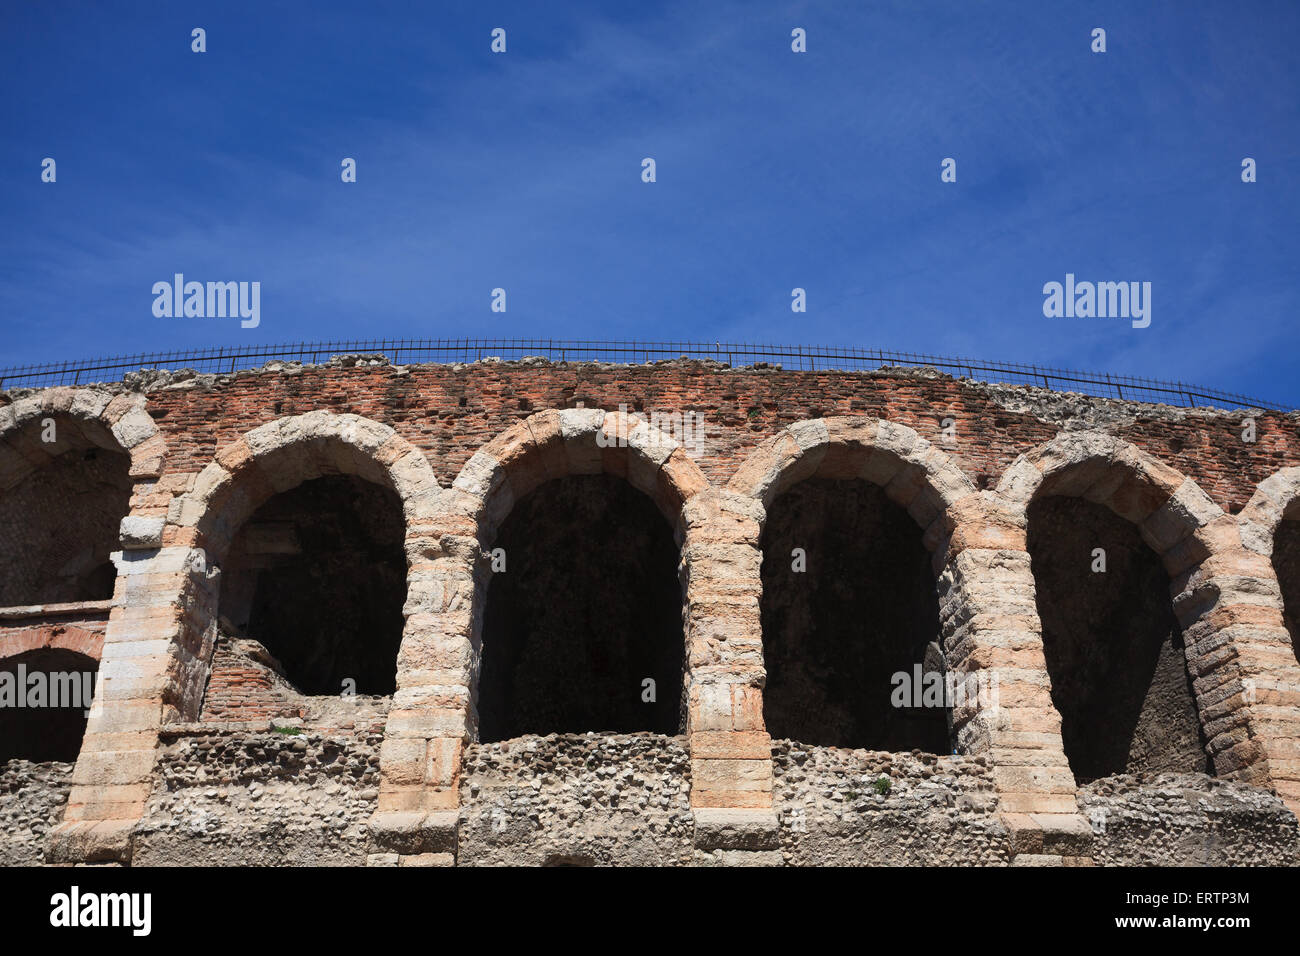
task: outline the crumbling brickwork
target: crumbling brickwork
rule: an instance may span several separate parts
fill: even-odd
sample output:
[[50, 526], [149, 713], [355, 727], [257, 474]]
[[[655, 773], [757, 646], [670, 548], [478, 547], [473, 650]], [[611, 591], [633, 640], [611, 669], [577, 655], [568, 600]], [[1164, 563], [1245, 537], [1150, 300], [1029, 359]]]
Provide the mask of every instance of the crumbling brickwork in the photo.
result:
[[[1283, 597], [1297, 587], [1289, 527], [1300, 497], [1300, 437], [1296, 415], [1177, 409], [961, 381], [924, 371], [812, 372], [689, 361], [634, 366], [524, 362], [394, 367], [375, 357], [274, 367], [224, 376], [144, 372], [113, 385], [0, 394], [0, 493], [24, 488], [51, 467], [98, 488], [100, 476], [77, 468], [116, 454], [132, 486], [115, 511], [115, 582], [102, 639], [99, 680], [61, 823], [43, 839], [49, 862], [180, 862], [190, 840], [202, 859], [236, 861], [247, 834], [293, 833], [253, 852], [264, 862], [579, 863], [1149, 862], [1156, 832], [1185, 844], [1210, 825], [1227, 861], [1277, 862], [1300, 803], [1300, 674]], [[573, 645], [640, 694], [635, 669], [654, 670], [658, 693], [592, 708], [597, 680], [578, 669], [566, 708], [534, 700], [523, 725], [491, 681], [502, 619], [541, 639], [546, 661]], [[899, 640], [874, 671], [906, 670], [896, 659], [978, 691], [941, 702], [915, 755], [873, 683], [861, 708], [834, 669], [874, 657], [829, 628]], [[847, 725], [897, 726], [881, 738], [896, 753], [834, 749], [855, 739], [773, 741], [765, 695], [795, 674], [804, 696], [835, 691]], [[1119, 770], [1180, 770], [1184, 791], [1230, 781], [1231, 827], [1161, 810], [1140, 834], [1147, 791], [1105, 783]], [[790, 552], [805, 532], [820, 593], [841, 603], [839, 617], [772, 578], [764, 546]], [[1085, 568], [1074, 567], [1096, 547], [1111, 549], [1122, 580], [1069, 627], [1041, 597], [1088, 603]], [[339, 715], [334, 685], [373, 666], [394, 677], [365, 708], [380, 721], [364, 734]], [[610, 534], [621, 508], [591, 505], [597, 480], [651, 506], [661, 537]], [[1123, 761], [1087, 755], [1090, 730], [1061, 725], [1074, 712], [1120, 721], [1130, 739]], [[617, 647], [632, 630], [681, 657], [669, 677]], [[0, 608], [0, 639], [19, 649], [47, 630], [19, 621], [42, 609]], [[374, 549], [395, 551], [393, 587], [371, 591], [331, 584], [386, 565]], [[4, 561], [42, 541], [42, 511], [17, 528], [8, 511]], [[296, 721], [317, 764], [297, 763], [294, 735], [267, 745], [270, 721]], [[1140, 666], [1112, 650], [1139, 624], [1154, 635]], [[514, 696], [544, 685], [526, 652], [511, 659]], [[1100, 833], [1080, 804], [1094, 793], [1126, 824]], [[294, 628], [316, 610], [371, 642]], [[681, 716], [674, 727], [619, 722], [651, 702]], [[570, 597], [607, 569], [611, 591], [580, 614]], [[1036, 520], [1071, 510], [1088, 518], [1063, 534], [1035, 535]], [[877, 577], [864, 605], [832, 577], [847, 570]], [[43, 446], [37, 428], [48, 417], [60, 422], [70, 446]], [[1123, 700], [1098, 695], [1109, 666], [1120, 668]], [[608, 726], [546, 726], [561, 711]], [[54, 562], [97, 536], [88, 524], [84, 541], [57, 541]], [[482, 793], [501, 803], [507, 829], [496, 831]], [[504, 552], [510, 585], [496, 588], [494, 548]], [[858, 788], [870, 776], [891, 778], [888, 794]], [[90, 607], [59, 626], [94, 629]], [[703, 433], [667, 427], [689, 413]], [[530, 533], [554, 555], [527, 556]], [[193, 833], [198, 817], [218, 821], [209, 835]], [[1246, 849], [1256, 826], [1267, 852]], [[588, 819], [586, 797], [609, 812]]]

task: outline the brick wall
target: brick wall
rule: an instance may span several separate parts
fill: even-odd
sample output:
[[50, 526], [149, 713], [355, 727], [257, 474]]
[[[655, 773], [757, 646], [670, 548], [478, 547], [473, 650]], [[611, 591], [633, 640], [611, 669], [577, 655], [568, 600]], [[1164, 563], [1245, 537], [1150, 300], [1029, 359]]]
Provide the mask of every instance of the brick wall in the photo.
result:
[[202, 718], [206, 721], [264, 722], [273, 717], [302, 717], [304, 710], [303, 702], [269, 667], [238, 651], [229, 638], [223, 637], [217, 641], [212, 662], [212, 672], [204, 698]]
[[97, 662], [100, 657], [109, 612], [105, 609], [96, 615], [60, 620], [62, 615], [54, 616], [54, 621], [47, 618], [0, 620], [0, 659], [11, 657], [34, 650], [52, 648], [79, 653]]
[[478, 363], [466, 366], [311, 367], [291, 372], [242, 373], [214, 384], [209, 377], [150, 392], [146, 408], [167, 440], [167, 473], [197, 472], [224, 446], [261, 423], [318, 409], [356, 414], [388, 425], [427, 455], [440, 483], [447, 487], [472, 453], [513, 424], [542, 409], [575, 407], [696, 412], [706, 422], [707, 452], [697, 462], [710, 481], [722, 485], [756, 444], [799, 420], [842, 415], [869, 415], [912, 427], [924, 438], [937, 440], [944, 417], [955, 420], [955, 442], [942, 445], [979, 487], [989, 487], [1017, 455], [1056, 436], [1064, 421], [1094, 420], [1196, 481], [1224, 510], [1234, 514], [1246, 503], [1258, 482], [1286, 465], [1300, 464], [1300, 428], [1296, 416], [1270, 412], [1256, 415], [1257, 442], [1242, 442], [1241, 413], [1207, 413], [1049, 394], [1040, 396], [942, 377], [718, 368], [711, 363], [690, 361], [644, 366]]

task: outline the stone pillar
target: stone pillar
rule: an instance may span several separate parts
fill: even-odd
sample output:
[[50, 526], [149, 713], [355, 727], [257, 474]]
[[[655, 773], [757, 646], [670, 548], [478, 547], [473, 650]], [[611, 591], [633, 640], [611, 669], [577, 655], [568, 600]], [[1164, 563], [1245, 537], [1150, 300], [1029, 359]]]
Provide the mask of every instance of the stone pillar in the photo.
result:
[[1165, 560], [1174, 577], [1175, 610], [1183, 627], [1188, 664], [1209, 752], [1217, 775], [1274, 789], [1292, 811], [1300, 815], [1300, 669], [1282, 614], [1282, 596], [1271, 561], [1272, 534], [1263, 540], [1251, 533], [1252, 514], [1243, 513], [1241, 524], [1226, 515], [1207, 523], [1170, 550]]
[[153, 549], [125, 550], [114, 554], [118, 577], [95, 693], [63, 823], [47, 836], [46, 853], [49, 862], [130, 861], [132, 830], [145, 812], [162, 724], [198, 717], [215, 635], [216, 571], [208, 567], [202, 550], [180, 545]]
[[182, 540], [167, 534], [166, 518], [173, 495], [185, 489], [189, 476], [162, 476], [167, 445], [145, 409], [144, 396], [129, 392], [112, 397], [90, 389], [74, 393], [68, 403], [70, 413], [101, 422], [131, 458], [129, 474], [135, 481], [129, 514], [121, 521], [121, 550], [111, 555], [118, 571], [94, 695], [63, 821], [46, 837], [46, 860], [63, 863], [130, 861], [132, 831], [145, 811], [162, 723], [178, 714], [197, 717], [211, 652], [210, 624], [216, 584], [201, 551], [195, 550], [192, 528]]
[[[399, 471], [403, 458], [391, 465], [399, 491], [406, 487], [409, 578], [406, 627], [399, 655], [397, 690], [382, 749], [379, 807], [371, 823], [373, 864], [401, 863], [402, 857], [421, 856], [424, 862], [454, 862], [459, 806], [459, 785], [464, 746], [477, 732], [476, 701], [483, 607], [491, 571], [486, 550], [514, 503], [547, 480], [578, 474], [615, 474], [652, 498], [670, 520], [708, 484], [677, 442], [634, 417], [595, 409], [577, 408], [540, 411], [511, 427], [475, 452], [448, 490], [435, 494], [415, 468], [405, 482]], [[770, 813], [770, 754], [765, 753], [766, 803]], [[377, 456], [388, 465], [388, 445]]]
[[764, 680], [760, 612], [762, 552], [757, 548], [763, 507], [752, 499], [732, 492], [707, 491], [691, 498], [683, 509], [689, 682], [687, 717], [692, 773], [691, 803], [696, 827], [695, 844], [703, 862], [780, 865], [779, 823], [773, 808], [771, 742], [763, 721], [762, 691]]
[[[1229, 683], [1219, 700], [1208, 703], [1214, 718], [1245, 707], [1275, 788], [1291, 810], [1300, 816], [1300, 667], [1294, 647], [1294, 635], [1289, 633], [1282, 617], [1283, 601], [1272, 558], [1278, 523], [1300, 507], [1300, 467], [1288, 467], [1265, 479], [1237, 518], [1238, 542], [1247, 553], [1266, 559], [1263, 564], [1253, 560], [1247, 568], [1254, 571], [1254, 578], [1225, 574], [1217, 589], [1215, 606], [1206, 617], [1226, 626], [1243, 656], [1240, 668], [1242, 700], [1236, 704], [1236, 688]], [[1232, 555], [1232, 535], [1224, 528], [1205, 527], [1199, 547]], [[1210, 537], [1217, 533], [1223, 536], [1216, 544]]]
[[409, 566], [406, 622], [397, 664], [397, 689], [381, 749], [381, 780], [377, 811], [371, 821], [372, 864], [407, 861], [438, 865], [454, 865], [458, 831], [460, 774], [465, 743], [473, 736], [475, 720], [471, 692], [477, 667], [481, 607], [485, 584], [473, 517], [446, 512], [408, 519], [406, 546]]
[[1024, 862], [1082, 862], [1090, 855], [1091, 831], [1076, 805], [1076, 783], [1063, 748], [1059, 715], [1052, 701], [1029, 555], [1025, 545], [1025, 519], [991, 491], [967, 495], [952, 506], [946, 564], [939, 580], [943, 639], [949, 669], [968, 692], [953, 708], [954, 731], [961, 751], [988, 757], [998, 791], [1002, 818], [1009, 831], [1012, 852]]

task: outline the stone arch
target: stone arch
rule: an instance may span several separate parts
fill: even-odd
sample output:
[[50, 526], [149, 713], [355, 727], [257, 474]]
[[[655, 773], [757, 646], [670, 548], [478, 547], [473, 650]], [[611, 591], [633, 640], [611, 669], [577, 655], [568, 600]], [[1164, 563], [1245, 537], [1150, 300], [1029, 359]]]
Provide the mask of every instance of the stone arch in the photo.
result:
[[518, 500], [551, 478], [606, 473], [622, 477], [653, 500], [676, 531], [682, 528], [682, 506], [709, 483], [678, 441], [634, 414], [607, 412], [601, 409], [577, 408], [537, 412], [512, 426], [477, 451], [463, 467], [452, 485], [452, 512], [473, 518], [483, 540], [490, 542], [501, 521]]
[[[0, 657], [50, 664], [76, 662], [76, 670], [99, 667], [105, 639], [102, 621], [107, 612], [107, 599], [120, 584], [112, 560], [116, 550], [141, 536], [150, 541], [160, 536], [162, 520], [148, 505], [138, 504], [161, 474], [167, 446], [146, 408], [146, 397], [139, 392], [62, 387], [40, 390], [0, 408], [0, 498], [19, 490], [38, 470], [50, 465], [71, 469], [57, 477], [52, 487], [79, 487], [84, 477], [99, 488], [90, 512], [107, 520], [93, 531], [68, 517], [80, 535], [65, 533], [54, 565], [37, 568], [43, 579], [55, 568], [77, 580], [76, 595], [49, 593], [35, 601], [31, 595], [20, 600], [39, 616], [24, 615], [4, 630]], [[73, 723], [49, 731], [65, 743], [69, 760], [85, 745], [84, 709], [66, 715]], [[98, 705], [102, 692], [97, 681], [92, 709]], [[110, 488], [111, 507], [107, 507], [102, 493]], [[22, 520], [38, 521], [30, 512], [23, 513]], [[14, 506], [27, 509], [40, 500]]]
[[1249, 551], [1268, 557], [1272, 557], [1276, 532], [1282, 520], [1300, 516], [1300, 466], [1290, 466], [1278, 471], [1261, 481], [1250, 499], [1237, 517], [1242, 545]]
[[[758, 517], [754, 552], [762, 566], [768, 512], [778, 501], [793, 506], [785, 494], [808, 480], [858, 480], [881, 490], [871, 492], [881, 503], [863, 513], [879, 513], [881, 533], [901, 519], [895, 532], [905, 535], [895, 543], [907, 553], [908, 540], [920, 540], [919, 561], [930, 568], [904, 589], [915, 597], [888, 609], [907, 618], [896, 623], [909, 633], [940, 629], [938, 595], [933, 595], [934, 579], [944, 565], [955, 522], [955, 504], [977, 492], [972, 481], [946, 452], [904, 425], [867, 416], [818, 418], [794, 423], [760, 444], [749, 454], [728, 483], [728, 491], [753, 499]], [[855, 726], [883, 728], [897, 722], [892, 708], [871, 717], [844, 715]], [[919, 737], [896, 747], [924, 746], [946, 752], [942, 720], [936, 731], [921, 733], [935, 742], [922, 743]], [[812, 500], [832, 503], [844, 497], [829, 484]], [[904, 649], [882, 647], [863, 652], [892, 660]], [[791, 664], [771, 677], [778, 681], [787, 670], [791, 681], [804, 665], [790, 657]], [[756, 585], [761, 614], [772, 610], [761, 581]], [[886, 672], [911, 671], [912, 665], [922, 661], [918, 650], [915, 661], [885, 667]], [[760, 656], [759, 688], [768, 684], [768, 661]], [[861, 485], [844, 486], [843, 494], [856, 494]], [[802, 700], [806, 693], [786, 694], [787, 701]], [[868, 705], [861, 701], [850, 710], [860, 710]], [[888, 565], [894, 571], [907, 562]], [[816, 632], [828, 631], [824, 621]], [[768, 705], [779, 706], [775, 696]], [[779, 656], [769, 662], [777, 667]], [[933, 621], [920, 620], [933, 614]], [[784, 707], [773, 719], [787, 712]]]
[[0, 673], [20, 695], [37, 695], [40, 706], [0, 707], [0, 764], [15, 758], [41, 762], [71, 762], [77, 759], [82, 745], [98, 660], [83, 652], [74, 642], [48, 641], [0, 658]]
[[[0, 630], [0, 672], [16, 672], [21, 664], [30, 676], [33, 671], [62, 672], [63, 676], [46, 684], [48, 694], [58, 687], [64, 693], [93, 694], [94, 673], [98, 670], [104, 637], [103, 631], [69, 622], [54, 624], [46, 617], [12, 629]], [[37, 710], [0, 708], [0, 764], [14, 754], [33, 760], [70, 762], [76, 759], [85, 730], [87, 709], [92, 705], [92, 698], [88, 696]], [[24, 685], [15, 678], [20, 694]], [[76, 676], [70, 683], [68, 671]]]
[[[355, 415], [317, 411], [267, 422], [218, 450], [215, 460], [180, 487], [170, 486], [173, 496], [153, 535], [135, 535], [129, 544], [124, 526], [118, 594], [105, 642], [104, 659], [64, 823], [50, 835], [46, 851], [51, 859], [130, 860], [132, 830], [146, 807], [159, 734], [165, 724], [198, 718], [210, 670], [216, 627], [219, 567], [212, 558], [223, 555], [240, 523], [270, 496], [323, 474], [356, 474], [392, 489], [401, 502], [405, 524], [407, 596], [399, 662], [417, 668], [407, 648], [421, 646], [422, 611], [441, 600], [440, 582], [430, 571], [419, 545], [443, 493], [425, 456], [390, 427]], [[388, 736], [403, 732], [402, 714], [426, 720], [399, 676]], [[394, 808], [393, 794], [381, 792], [381, 810]], [[387, 741], [380, 762], [392, 764]], [[409, 685], [419, 673], [404, 677]], [[417, 732], [431, 733], [423, 723]]]
[[[127, 558], [143, 551], [156, 551], [161, 544], [166, 508], [150, 498], [162, 475], [167, 453], [167, 442], [147, 411], [147, 397], [139, 392], [96, 387], [80, 388], [62, 387], [41, 390], [0, 409], [0, 440], [17, 453], [0, 456], [0, 494], [48, 459], [50, 453], [73, 447], [102, 449], [128, 456], [127, 480], [132, 484], [129, 511], [121, 517], [115, 538], [123, 550], [110, 555], [116, 566], [113, 602], [115, 609], [130, 605], [132, 590], [121, 574]], [[102, 858], [124, 859], [126, 827], [105, 821], [137, 818], [148, 792], [148, 773], [153, 761], [153, 744], [147, 739], [156, 719], [143, 712], [150, 706], [137, 698], [155, 696], [148, 675], [150, 654], [139, 654], [145, 645], [136, 644], [138, 623], [128, 618], [132, 611], [115, 610], [116, 620], [109, 620], [102, 642], [77, 639], [85, 648], [36, 648], [36, 653], [71, 654], [100, 663], [89, 720], [85, 725], [64, 824], [51, 837], [52, 843], [65, 846], [62, 834], [84, 835], [102, 823], [114, 834]], [[56, 442], [25, 440], [25, 433], [42, 427], [45, 417], [56, 420]], [[140, 708], [125, 722], [104, 717], [106, 709], [120, 715], [119, 701], [138, 703]], [[144, 731], [139, 751], [122, 748], [123, 730]], [[75, 425], [70, 433], [58, 425], [60, 421]], [[65, 612], [70, 606], [54, 605]]]
[[0, 661], [36, 650], [60, 650], [76, 653], [97, 663], [101, 660], [104, 637], [104, 633], [70, 624], [62, 624], [55, 626], [28, 627], [0, 633]]
[[1266, 673], [1280, 678], [1278, 649], [1284, 647], [1277, 588], [1267, 558], [1243, 545], [1251, 533], [1244, 530], [1260, 511], [1253, 511], [1242, 525], [1213, 502], [1194, 481], [1122, 439], [1095, 431], [1067, 432], [1019, 457], [1005, 472], [996, 490], [1022, 516], [1038, 495], [1071, 495], [1101, 504], [1136, 526], [1144, 542], [1160, 557], [1169, 576], [1173, 610], [1183, 633], [1186, 660], [1202, 732], [1217, 774], [1267, 785], [1281, 782], [1293, 773], [1296, 727], [1279, 725], [1276, 712], [1265, 712], [1251, 697], [1252, 689]]
[[[64, 418], [75, 423], [86, 442], [105, 449], [121, 451], [129, 455], [131, 460], [131, 477], [143, 479], [156, 478], [161, 472], [167, 444], [147, 410], [144, 394], [133, 392], [116, 393], [98, 388], [57, 387], [42, 390], [0, 408], [0, 441], [36, 420], [47, 418]], [[0, 489], [7, 488], [44, 458], [53, 457], [70, 446], [61, 439], [49, 444], [25, 442], [19, 450], [23, 461], [12, 458], [0, 462]]]
[[[92, 481], [100, 491], [116, 485], [111, 510], [102, 502], [92, 507], [92, 515], [109, 521], [108, 527], [87, 528], [80, 540], [68, 533], [61, 537], [62, 551], [57, 558], [61, 573], [98, 582], [85, 598], [107, 598], [111, 593], [115, 574], [108, 558], [119, 542], [141, 535], [153, 539], [161, 532], [161, 520], [146, 508], [131, 509], [130, 498], [146, 489], [161, 473], [166, 451], [165, 441], [145, 409], [145, 396], [134, 392], [115, 393], [102, 389], [51, 388], [37, 392], [0, 409], [0, 497], [20, 487], [40, 469], [57, 463], [61, 471], [53, 488], [69, 482], [78, 495], [86, 490], [79, 482]], [[73, 599], [48, 593], [45, 597], [24, 598], [20, 603], [49, 603]], [[95, 539], [79, 553], [73, 549], [88, 538]], [[40, 500], [13, 507], [40, 507]], [[69, 464], [71, 455], [86, 457]], [[53, 569], [45, 569], [41, 574], [47, 578]], [[85, 591], [79, 584], [74, 590]]]
[[864, 416], [823, 418], [796, 422], [759, 445], [749, 454], [728, 483], [728, 489], [756, 500], [766, 509], [780, 494], [799, 482], [811, 477], [860, 478], [883, 488], [888, 497], [906, 510], [922, 529], [939, 568], [953, 527], [950, 512], [955, 504], [976, 491], [975, 485], [948, 454], [907, 426], [890, 421]]
[[442, 852], [455, 847], [459, 779], [464, 743], [477, 735], [476, 701], [484, 607], [489, 570], [488, 548], [515, 503], [547, 480], [569, 476], [610, 474], [622, 477], [654, 501], [683, 545], [682, 571], [690, 601], [693, 521], [687, 513], [703, 496], [709, 482], [676, 441], [634, 416], [594, 408], [538, 411], [505, 430], [473, 454], [431, 512], [413, 524], [406, 545], [423, 588], [408, 601], [408, 632], [398, 658], [398, 693], [389, 716], [382, 752], [379, 804], [371, 829], [376, 848], [402, 854]]
[[284, 417], [255, 428], [217, 452], [213, 461], [200, 471], [189, 490], [173, 502], [167, 523], [178, 528], [192, 527], [207, 548], [220, 553], [238, 527], [257, 507], [275, 494], [289, 490], [309, 479], [332, 474], [353, 474], [393, 490], [401, 500], [408, 524], [434, 513], [441, 490], [426, 456], [388, 426], [356, 415], [316, 411]]
[[679, 573], [684, 592], [689, 590], [691, 560], [689, 523], [684, 512], [691, 501], [709, 486], [706, 478], [678, 441], [636, 415], [599, 409], [578, 408], [537, 412], [512, 426], [477, 451], [459, 472], [447, 496], [447, 519], [461, 524], [463, 550], [454, 572], [474, 613], [463, 622], [472, 665], [467, 677], [470, 689], [469, 733], [477, 731], [477, 683], [483, 611], [489, 574], [487, 556], [499, 530], [516, 503], [547, 481], [566, 477], [605, 474], [625, 479], [631, 487], [646, 495], [663, 515], [683, 552]]
[[1078, 496], [1101, 504], [1138, 527], [1146, 543], [1164, 559], [1172, 575], [1181, 557], [1174, 549], [1190, 535], [1223, 515], [1222, 509], [1189, 478], [1123, 439], [1097, 431], [1068, 431], [1019, 456], [1004, 473], [995, 491], [1021, 514], [1035, 497], [1042, 495]]
[[[194, 655], [190, 684], [182, 696], [181, 712], [195, 717], [202, 697], [214, 634], [219, 567], [241, 526], [263, 503], [312, 479], [333, 475], [352, 475], [392, 490], [400, 500], [405, 521], [405, 540], [409, 542], [419, 522], [435, 512], [442, 490], [425, 455], [386, 425], [355, 415], [315, 411], [295, 416], [286, 416], [255, 428], [219, 450], [214, 460], [201, 470], [186, 493], [173, 500], [168, 515], [170, 541], [184, 545], [170, 563], [208, 582], [201, 590], [206, 614], [199, 616], [181, 646]], [[402, 612], [407, 619], [402, 638], [404, 644], [412, 628], [409, 617], [430, 601], [431, 580], [420, 568], [417, 554], [407, 547], [407, 599]]]
[[[1273, 581], [1265, 574], [1257, 584], [1259, 594], [1271, 594], [1276, 584], [1284, 621], [1294, 650], [1300, 630], [1297, 621], [1300, 615], [1300, 569], [1295, 566], [1298, 549], [1293, 542], [1284, 554], [1276, 554], [1278, 535], [1285, 528], [1284, 521], [1291, 521], [1295, 529], [1300, 531], [1300, 467], [1293, 466], [1284, 468], [1269, 476], [1257, 486], [1256, 491], [1236, 518], [1243, 548], [1268, 559]], [[1278, 563], [1280, 559], [1290, 564], [1290, 579], [1285, 581]]]

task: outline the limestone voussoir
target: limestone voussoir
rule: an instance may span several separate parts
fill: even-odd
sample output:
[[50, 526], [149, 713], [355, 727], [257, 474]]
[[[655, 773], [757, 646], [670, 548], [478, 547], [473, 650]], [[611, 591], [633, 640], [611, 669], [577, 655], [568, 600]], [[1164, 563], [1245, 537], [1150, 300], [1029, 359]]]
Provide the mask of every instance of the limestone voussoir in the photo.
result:
[[195, 479], [192, 489], [185, 497], [190, 500], [203, 504], [211, 500], [217, 492], [228, 487], [233, 478], [230, 473], [218, 463], [212, 462], [203, 468]]
[[1223, 515], [1222, 509], [1209, 498], [1192, 479], [1186, 477], [1172, 496], [1143, 522], [1140, 529], [1144, 539], [1158, 554], [1162, 554], [1196, 530]]
[[111, 431], [122, 447], [129, 450], [140, 444], [157, 433], [157, 427], [152, 418], [142, 408], [136, 408], [124, 415], [111, 426]]

